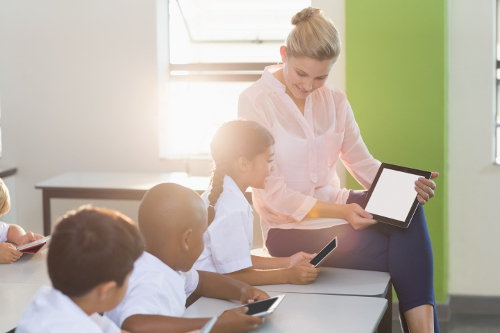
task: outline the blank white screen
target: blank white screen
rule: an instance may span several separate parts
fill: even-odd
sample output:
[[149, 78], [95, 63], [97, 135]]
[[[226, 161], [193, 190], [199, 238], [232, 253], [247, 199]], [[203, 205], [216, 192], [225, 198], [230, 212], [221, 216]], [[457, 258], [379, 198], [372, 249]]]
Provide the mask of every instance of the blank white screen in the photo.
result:
[[369, 213], [378, 215], [404, 222], [412, 206], [417, 195], [414, 182], [421, 176], [406, 173], [389, 169], [383, 169], [373, 192], [365, 209]]

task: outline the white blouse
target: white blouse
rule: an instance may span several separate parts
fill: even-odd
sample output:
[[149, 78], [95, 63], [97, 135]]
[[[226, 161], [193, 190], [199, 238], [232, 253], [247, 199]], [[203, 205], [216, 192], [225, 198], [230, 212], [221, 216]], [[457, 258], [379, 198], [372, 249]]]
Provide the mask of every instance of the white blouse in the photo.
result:
[[264, 238], [270, 228], [282, 228], [315, 229], [328, 227], [348, 222], [340, 219], [321, 218], [317, 219], [303, 219], [318, 200], [340, 204], [345, 204], [349, 195], [349, 189], [341, 188], [336, 168], [339, 157], [352, 175], [365, 189], [369, 189], [381, 163], [372, 157], [362, 139], [350, 105], [344, 93], [339, 89], [327, 84], [307, 96], [303, 115], [293, 101], [286, 93], [286, 86], [273, 76], [273, 72], [279, 70], [283, 65], [266, 66], [263, 76], [239, 96], [239, 117], [257, 122], [268, 129], [276, 140], [275, 147], [274, 170], [268, 178], [265, 189], [253, 191], [253, 205], [260, 214]]
[[[253, 243], [253, 217], [252, 210], [246, 198], [232, 178], [226, 175], [224, 179], [223, 190], [215, 206], [215, 217], [213, 221], [204, 233], [204, 250], [194, 265], [193, 269], [215, 272], [222, 274], [234, 272], [252, 266], [250, 251], [251, 251]], [[201, 195], [207, 207], [209, 204], [208, 197], [210, 188]]]
[[6, 223], [2, 222], [0, 222], [0, 243], [7, 241], [8, 231], [10, 227], [10, 225]]

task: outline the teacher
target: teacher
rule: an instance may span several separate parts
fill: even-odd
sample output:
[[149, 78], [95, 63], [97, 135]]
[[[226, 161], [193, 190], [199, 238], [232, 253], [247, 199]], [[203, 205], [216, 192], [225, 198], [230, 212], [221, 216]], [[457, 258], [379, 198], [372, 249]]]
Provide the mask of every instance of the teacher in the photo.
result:
[[[327, 266], [354, 269], [389, 271], [399, 300], [401, 324], [405, 332], [439, 332], [435, 304], [433, 281], [433, 255], [424, 212], [420, 204], [407, 230], [374, 221], [372, 216], [361, 207], [366, 196], [366, 191], [351, 191], [341, 187], [336, 168], [339, 156], [347, 169], [364, 188], [368, 189], [373, 181], [381, 163], [372, 157], [363, 141], [351, 107], [343, 91], [325, 82], [341, 51], [339, 34], [331, 20], [325, 17], [320, 9], [309, 7], [294, 15], [291, 22], [294, 26], [280, 50], [283, 64], [266, 67], [262, 77], [239, 96], [239, 117], [255, 121], [268, 129], [275, 139], [275, 157], [274, 167], [263, 190], [253, 189], [253, 202], [260, 215], [265, 245], [272, 256], [285, 257], [300, 251], [316, 253], [337, 235], [340, 245], [322, 264]], [[421, 205], [434, 196], [435, 182], [421, 178], [414, 184]], [[433, 172], [431, 178], [436, 178], [439, 173]]]

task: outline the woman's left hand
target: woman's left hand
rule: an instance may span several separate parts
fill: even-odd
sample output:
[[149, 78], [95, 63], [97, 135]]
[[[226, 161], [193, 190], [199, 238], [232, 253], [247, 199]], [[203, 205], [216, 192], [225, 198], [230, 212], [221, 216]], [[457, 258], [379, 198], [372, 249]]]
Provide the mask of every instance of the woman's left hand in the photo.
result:
[[418, 193], [417, 198], [420, 204], [423, 205], [431, 198], [435, 196], [434, 191], [436, 189], [436, 185], [434, 181], [432, 181], [432, 179], [438, 178], [439, 174], [438, 172], [432, 172], [431, 177], [431, 181], [422, 177], [421, 177], [416, 181], [415, 182], [415, 189]]

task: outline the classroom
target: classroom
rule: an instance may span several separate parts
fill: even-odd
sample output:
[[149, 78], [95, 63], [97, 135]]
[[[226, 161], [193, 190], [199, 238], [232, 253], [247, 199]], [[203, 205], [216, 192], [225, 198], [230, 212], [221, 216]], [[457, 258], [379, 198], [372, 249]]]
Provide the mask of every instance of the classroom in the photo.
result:
[[[115, 209], [137, 221], [140, 199], [66, 196], [53, 197], [44, 208], [41, 184], [62, 175], [82, 176], [81, 185], [86, 187], [84, 175], [138, 175], [142, 177], [171, 173], [199, 177], [194, 189], [202, 193], [212, 171], [209, 143], [221, 123], [238, 118], [238, 95], [261, 77], [265, 65], [282, 63], [279, 50], [291, 27], [289, 20], [295, 13], [308, 6], [319, 8], [333, 21], [340, 34], [343, 49], [325, 82], [345, 92], [369, 153], [382, 162], [437, 172], [435, 196], [424, 207], [433, 255], [433, 277], [436, 309], [441, 332], [492, 332], [500, 330], [500, 176], [500, 135], [498, 29], [498, 0], [424, 0], [420, 1], [364, 0], [203, 0], [0, 0], [0, 173], [10, 192], [11, 208], [0, 220], [43, 235], [48, 219], [52, 228], [63, 213], [85, 204]], [[341, 162], [336, 167], [342, 188], [363, 189]], [[253, 247], [259, 250], [264, 244], [259, 217], [254, 206]], [[399, 332], [398, 299], [394, 293], [391, 308], [392, 332]], [[258, 27], [262, 32], [257, 37], [240, 27], [245, 19], [251, 29]], [[280, 307], [266, 319], [266, 326], [279, 311]]]

